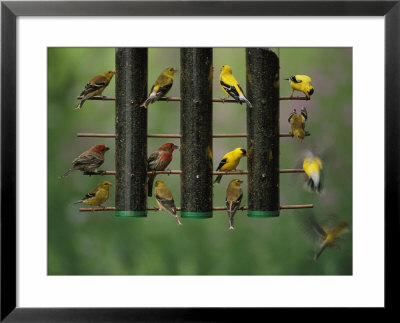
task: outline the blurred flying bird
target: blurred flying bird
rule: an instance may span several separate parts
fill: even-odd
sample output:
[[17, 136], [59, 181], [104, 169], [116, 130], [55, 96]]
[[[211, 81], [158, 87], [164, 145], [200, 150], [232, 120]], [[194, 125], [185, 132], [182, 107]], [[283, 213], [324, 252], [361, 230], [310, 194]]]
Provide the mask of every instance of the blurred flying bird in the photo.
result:
[[94, 76], [86, 85], [84, 89], [79, 96], [83, 96], [79, 103], [75, 109], [80, 109], [83, 105], [86, 100], [94, 96], [98, 96], [102, 94], [103, 90], [107, 87], [112, 78], [116, 73], [115, 71], [110, 70], [100, 75]]
[[164, 181], [160, 181], [158, 180], [155, 184], [155, 188], [154, 192], [157, 203], [159, 205], [160, 209], [160, 210], [164, 210], [171, 214], [175, 219], [177, 221], [178, 225], [182, 225], [176, 213], [176, 208], [173, 197], [171, 192], [167, 186]]
[[229, 229], [234, 229], [234, 223], [233, 219], [235, 214], [237, 210], [240, 206], [243, 195], [243, 192], [241, 187], [240, 186], [243, 182], [242, 180], [238, 179], [233, 179], [229, 184], [226, 191], [226, 205], [228, 213], [229, 219]]
[[303, 169], [308, 177], [307, 181], [307, 185], [311, 190], [312, 191], [317, 193], [321, 193], [322, 189], [322, 169], [323, 167], [321, 159], [319, 157], [315, 156], [310, 152], [307, 152], [304, 159], [303, 160]]
[[148, 105], [157, 101], [168, 93], [171, 88], [173, 84], [173, 79], [174, 75], [177, 71], [177, 70], [171, 67], [167, 67], [169, 68], [164, 69], [162, 73], [159, 76], [152, 87], [148, 98], [141, 104], [141, 107], [148, 108]]
[[220, 70], [220, 72], [221, 70], [219, 82], [220, 80], [220, 86], [224, 93], [225, 93], [229, 96], [233, 97], [237, 102], [241, 104], [244, 102], [250, 107], [252, 107], [252, 105], [247, 99], [244, 94], [242, 89], [238, 82], [232, 74], [232, 68], [228, 65], [224, 65]]

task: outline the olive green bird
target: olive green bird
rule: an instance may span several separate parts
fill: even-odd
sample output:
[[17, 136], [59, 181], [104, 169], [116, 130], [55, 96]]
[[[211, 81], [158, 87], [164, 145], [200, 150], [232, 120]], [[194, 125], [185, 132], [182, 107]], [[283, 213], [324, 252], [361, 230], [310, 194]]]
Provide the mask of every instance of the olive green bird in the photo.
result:
[[307, 110], [304, 106], [301, 110], [299, 115], [297, 115], [297, 113], [296, 109], [293, 109], [289, 116], [288, 121], [291, 127], [293, 136], [295, 136], [301, 143], [304, 139], [305, 135], [305, 123], [308, 118]]
[[150, 93], [148, 97], [140, 106], [148, 109], [148, 105], [157, 101], [168, 93], [171, 88], [173, 84], [174, 73], [178, 72], [177, 71], [177, 70], [171, 67], [167, 67], [169, 68], [164, 69], [155, 82], [152, 87]]
[[73, 203], [74, 204], [82, 203], [87, 204], [93, 206], [100, 206], [109, 199], [109, 189], [112, 185], [111, 182], [107, 181], [103, 181], [95, 188], [90, 192], [83, 197], [82, 199]]
[[160, 209], [166, 211], [172, 215], [175, 219], [177, 221], [178, 225], [182, 225], [176, 213], [176, 208], [172, 194], [170, 190], [167, 186], [164, 181], [156, 181], [155, 186], [154, 192], [156, 200], [157, 203]]
[[240, 206], [243, 195], [243, 191], [242, 190], [241, 185], [243, 181], [239, 179], [233, 179], [229, 184], [226, 191], [226, 205], [228, 213], [229, 219], [229, 229], [234, 229], [234, 216], [236, 212]]

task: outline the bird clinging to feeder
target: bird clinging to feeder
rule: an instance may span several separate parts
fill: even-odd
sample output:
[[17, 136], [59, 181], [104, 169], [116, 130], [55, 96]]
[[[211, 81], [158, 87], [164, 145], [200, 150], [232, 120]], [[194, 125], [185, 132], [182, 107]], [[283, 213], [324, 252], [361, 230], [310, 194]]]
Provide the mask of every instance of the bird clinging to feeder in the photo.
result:
[[[172, 155], [174, 150], [180, 148], [172, 143], [165, 143], [150, 155], [147, 161], [148, 163], [148, 171], [162, 171], [166, 169], [166, 168], [172, 160]], [[155, 173], [148, 175], [148, 196], [152, 197], [152, 190], [154, 179], [156, 175]]]
[[112, 185], [111, 182], [107, 181], [103, 181], [95, 188], [90, 192], [87, 194], [80, 200], [73, 203], [74, 204], [82, 203], [87, 204], [93, 206], [100, 206], [109, 199], [109, 189]]
[[308, 117], [307, 111], [305, 107], [304, 106], [301, 110], [299, 115], [297, 115], [297, 113], [296, 109], [293, 109], [289, 116], [288, 121], [291, 127], [293, 136], [294, 136], [301, 142], [302, 142], [305, 136], [305, 123]]
[[173, 79], [174, 75], [177, 71], [177, 70], [171, 67], [167, 67], [169, 68], [164, 69], [155, 82], [152, 87], [150, 93], [148, 97], [140, 106], [148, 109], [148, 105], [157, 101], [168, 93], [171, 88], [173, 84]]
[[[245, 149], [239, 147], [232, 151], [224, 155], [217, 168], [216, 171], [229, 171], [236, 170], [241, 158], [244, 156], [248, 157], [248, 155]], [[222, 176], [223, 175], [218, 175], [214, 183], [220, 183]]]
[[176, 208], [173, 197], [171, 192], [167, 186], [164, 181], [160, 181], [158, 180], [155, 184], [155, 188], [154, 192], [157, 203], [159, 205], [160, 209], [160, 210], [164, 210], [171, 214], [175, 219], [177, 221], [178, 225], [182, 225], [176, 213]]
[[228, 213], [229, 219], [229, 229], [234, 229], [234, 225], [233, 220], [235, 214], [237, 210], [240, 206], [243, 195], [243, 192], [241, 187], [240, 186], [243, 182], [242, 180], [238, 179], [233, 179], [229, 184], [226, 191], [226, 205]]
[[229, 65], [225, 65], [219, 70], [221, 71], [219, 80], [221, 89], [229, 96], [233, 97], [239, 104], [245, 103], [250, 107], [252, 107], [252, 105], [247, 99], [244, 94], [243, 90], [238, 82], [232, 74], [232, 69]]
[[314, 88], [312, 84], [312, 81], [310, 77], [306, 75], [294, 75], [284, 80], [289, 80], [290, 85], [292, 89], [292, 92], [291, 97], [293, 97], [293, 94], [295, 90], [305, 93], [305, 94], [308, 100], [310, 97], [314, 92]]
[[105, 152], [111, 149], [103, 144], [99, 144], [92, 147], [73, 160], [73, 167], [61, 176], [59, 178], [67, 176], [73, 171], [78, 170], [88, 173], [96, 173], [98, 168], [104, 163], [105, 159]]
[[75, 109], [80, 109], [83, 105], [86, 100], [94, 96], [98, 96], [102, 94], [103, 90], [107, 87], [112, 78], [116, 73], [115, 71], [110, 70], [100, 75], [95, 76], [88, 82], [83, 90], [80, 95], [82, 98], [79, 103]]

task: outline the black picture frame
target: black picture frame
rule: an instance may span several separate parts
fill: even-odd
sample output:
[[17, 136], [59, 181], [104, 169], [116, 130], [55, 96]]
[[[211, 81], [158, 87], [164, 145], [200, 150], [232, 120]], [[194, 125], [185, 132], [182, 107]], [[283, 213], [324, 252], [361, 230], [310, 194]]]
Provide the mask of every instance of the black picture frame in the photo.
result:
[[[2, 1], [1, 6], [1, 322], [81, 322], [176, 321], [184, 322], [195, 321], [236, 321], [240, 312], [255, 318], [265, 314], [266, 309], [222, 308], [52, 308], [17, 308], [16, 274], [17, 270], [16, 257], [16, 166], [17, 162], [16, 149], [17, 126], [16, 121], [16, 22], [17, 16], [384, 16], [385, 22], [385, 194], [385, 310], [395, 309], [392, 288], [400, 285], [394, 261], [399, 251], [396, 239], [399, 235], [399, 197], [399, 128], [400, 68], [399, 64], [400, 54], [400, 0], [395, 1], [152, 1], [97, 1], [95, 6], [92, 2], [79, 1], [67, 2], [45, 1]], [[371, 173], [365, 176], [374, 176], [373, 169], [382, 165], [371, 165]], [[373, 135], [373, 124], [371, 124], [372, 133], [366, 135]]]

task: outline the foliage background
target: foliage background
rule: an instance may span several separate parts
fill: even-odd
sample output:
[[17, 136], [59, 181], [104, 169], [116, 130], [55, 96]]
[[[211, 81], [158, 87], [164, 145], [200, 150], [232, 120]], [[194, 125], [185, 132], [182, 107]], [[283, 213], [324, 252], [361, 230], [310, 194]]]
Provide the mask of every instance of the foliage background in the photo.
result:
[[[81, 110], [73, 110], [77, 103], [76, 97], [90, 78], [115, 67], [115, 48], [48, 48], [48, 275], [352, 275], [352, 246], [351, 233], [340, 242], [341, 249], [327, 249], [317, 262], [313, 260], [313, 248], [300, 226], [302, 216], [314, 215], [321, 222], [333, 215], [352, 224], [352, 48], [285, 48], [275, 49], [280, 58], [281, 96], [290, 95], [291, 90], [285, 78], [294, 74], [306, 74], [312, 76], [315, 92], [310, 101], [281, 101], [280, 130], [285, 133], [290, 130], [287, 118], [294, 106], [298, 112], [303, 105], [308, 109], [309, 117], [306, 129], [312, 134], [301, 143], [292, 138], [281, 138], [280, 157], [281, 168], [299, 168], [299, 157], [306, 148], [321, 155], [324, 163], [325, 193], [319, 197], [303, 190], [304, 174], [280, 174], [281, 204], [314, 204], [314, 209], [281, 211], [280, 217], [263, 219], [248, 218], [245, 211], [238, 211], [235, 217], [235, 230], [229, 230], [226, 212], [216, 211], [212, 219], [198, 220], [183, 219], [183, 226], [177, 226], [173, 218], [165, 212], [148, 212], [147, 218], [122, 219], [114, 217], [113, 212], [79, 213], [80, 205], [71, 204], [82, 197], [102, 180], [108, 179], [113, 182], [113, 177], [84, 176], [77, 171], [62, 180], [57, 177], [66, 171], [75, 157], [94, 144], [103, 143], [111, 148], [101, 169], [114, 170], [114, 139], [84, 138], [75, 137], [77, 132], [114, 133], [114, 103], [110, 101], [87, 101]], [[180, 110], [178, 102], [157, 102], [148, 109], [148, 133], [180, 133]], [[246, 132], [246, 107], [236, 104], [215, 103], [213, 114], [213, 133], [227, 133]], [[213, 97], [224, 97], [217, 83], [220, 66], [227, 64], [232, 66], [235, 76], [245, 90], [245, 50], [241, 48], [215, 48], [213, 56], [214, 72]], [[171, 66], [180, 68], [179, 48], [149, 48], [149, 87], [164, 67]], [[239, 146], [246, 148], [246, 138], [213, 139], [214, 169], [225, 153]], [[223, 206], [227, 183], [233, 178], [225, 175], [220, 184], [214, 186], [214, 206]], [[179, 175], [157, 175], [166, 181], [174, 194], [176, 205], [180, 206]], [[148, 139], [148, 154], [158, 148], [166, 139]], [[180, 76], [178, 72], [169, 96], [179, 96]], [[168, 168], [180, 169], [179, 150]], [[244, 176], [242, 205], [247, 205], [247, 182]], [[103, 94], [114, 96], [115, 77]], [[106, 205], [114, 206], [114, 185], [111, 189], [111, 196]], [[247, 161], [244, 157], [239, 164], [239, 169], [247, 169]], [[148, 206], [157, 205], [153, 197], [148, 200]]]

